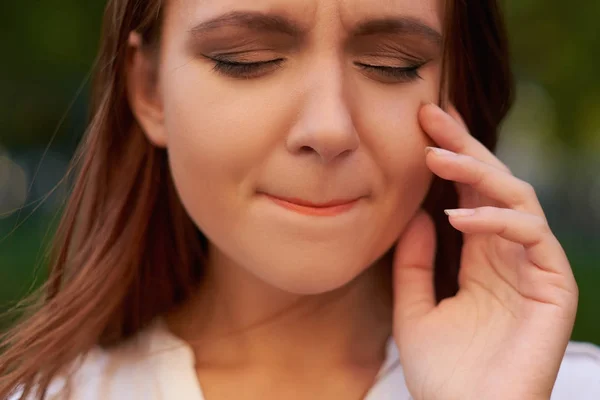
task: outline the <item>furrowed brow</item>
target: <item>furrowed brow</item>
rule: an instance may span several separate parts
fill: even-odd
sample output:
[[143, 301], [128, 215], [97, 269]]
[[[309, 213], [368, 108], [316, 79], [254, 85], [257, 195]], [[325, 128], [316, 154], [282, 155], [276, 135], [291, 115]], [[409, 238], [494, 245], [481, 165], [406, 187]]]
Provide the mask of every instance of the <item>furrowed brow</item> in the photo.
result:
[[442, 34], [424, 22], [418, 19], [410, 17], [392, 17], [386, 18], [368, 20], [359, 24], [353, 29], [352, 36], [357, 37], [381, 34], [391, 34], [421, 36], [435, 46], [440, 47], [443, 39]]
[[275, 14], [268, 14], [257, 12], [247, 12], [233, 11], [202, 22], [190, 30], [193, 35], [199, 35], [222, 28], [229, 27], [238, 27], [261, 32], [267, 32], [278, 33], [296, 37], [304, 35], [305, 31], [300, 25], [281, 15]]

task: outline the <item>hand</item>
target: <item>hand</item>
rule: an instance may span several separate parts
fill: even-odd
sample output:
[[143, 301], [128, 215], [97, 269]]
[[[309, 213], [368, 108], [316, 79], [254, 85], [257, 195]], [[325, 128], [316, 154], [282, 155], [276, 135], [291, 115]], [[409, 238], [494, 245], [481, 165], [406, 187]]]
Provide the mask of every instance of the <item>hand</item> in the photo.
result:
[[431, 171], [442, 178], [454, 181], [457, 186], [461, 211], [449, 212], [449, 222], [464, 235], [458, 294], [436, 305], [433, 284], [433, 264], [435, 249], [435, 229], [431, 218], [421, 210], [408, 225], [397, 245], [394, 264], [395, 288], [394, 333], [409, 390], [416, 400], [516, 400], [549, 399], [574, 323], [577, 305], [578, 289], [565, 253], [550, 229], [532, 186], [515, 177], [493, 154], [469, 134], [455, 111], [453, 117], [434, 105], [426, 105], [420, 111], [419, 116], [422, 127], [438, 146], [448, 150], [429, 149], [425, 157]]

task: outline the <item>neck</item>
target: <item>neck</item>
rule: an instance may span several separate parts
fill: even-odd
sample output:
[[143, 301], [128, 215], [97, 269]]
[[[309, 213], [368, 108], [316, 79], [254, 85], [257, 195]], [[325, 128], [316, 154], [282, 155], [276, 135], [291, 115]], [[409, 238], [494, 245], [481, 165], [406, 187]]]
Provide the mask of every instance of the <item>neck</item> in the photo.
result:
[[234, 368], [254, 365], [273, 366], [286, 366], [292, 360], [303, 365], [372, 365], [381, 363], [385, 355], [385, 346], [391, 333], [391, 302], [389, 257], [384, 257], [347, 285], [331, 292], [317, 295], [299, 295], [288, 293], [268, 285], [242, 268], [213, 253], [210, 258], [205, 277], [195, 296], [165, 318], [170, 330], [188, 343], [195, 352], [197, 368], [217, 366]]

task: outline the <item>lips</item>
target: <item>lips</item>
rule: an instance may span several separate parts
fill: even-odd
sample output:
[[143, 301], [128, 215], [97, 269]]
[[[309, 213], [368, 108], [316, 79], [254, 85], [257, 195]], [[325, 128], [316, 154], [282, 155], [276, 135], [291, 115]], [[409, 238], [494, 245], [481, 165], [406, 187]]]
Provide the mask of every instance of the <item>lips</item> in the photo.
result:
[[268, 194], [265, 194], [266, 197], [280, 206], [285, 208], [302, 214], [318, 216], [330, 216], [337, 215], [350, 210], [361, 198], [337, 199], [316, 203], [302, 199], [276, 196]]
[[267, 195], [275, 199], [294, 204], [306, 207], [315, 208], [329, 208], [343, 205], [351, 203], [357, 200], [357, 198], [349, 199], [341, 199], [333, 200], [322, 203], [314, 203], [306, 200], [295, 198], [289, 198], [269, 195]]

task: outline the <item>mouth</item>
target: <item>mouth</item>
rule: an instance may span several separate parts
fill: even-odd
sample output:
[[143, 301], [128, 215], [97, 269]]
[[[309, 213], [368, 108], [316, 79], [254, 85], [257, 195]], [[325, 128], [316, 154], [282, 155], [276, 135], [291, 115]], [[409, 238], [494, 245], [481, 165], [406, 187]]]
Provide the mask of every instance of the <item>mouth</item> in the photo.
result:
[[337, 199], [321, 203], [314, 203], [306, 200], [295, 198], [285, 198], [274, 196], [269, 194], [263, 193], [269, 200], [282, 207], [301, 214], [316, 216], [333, 216], [341, 214], [348, 211], [354, 207], [361, 198], [347, 199]]

